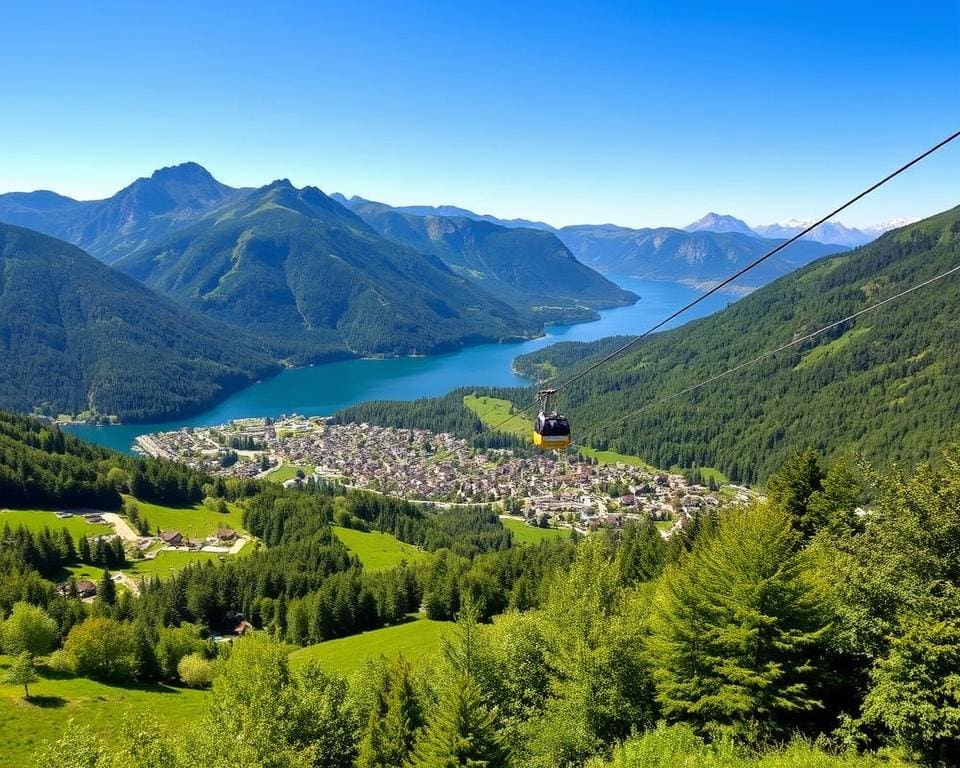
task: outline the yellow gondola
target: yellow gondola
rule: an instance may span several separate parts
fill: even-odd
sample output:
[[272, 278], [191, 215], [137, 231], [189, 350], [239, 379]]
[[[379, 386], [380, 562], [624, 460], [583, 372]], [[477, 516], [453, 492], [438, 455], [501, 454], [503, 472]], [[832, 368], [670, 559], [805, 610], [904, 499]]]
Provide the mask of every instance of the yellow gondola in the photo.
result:
[[550, 406], [556, 390], [543, 390], [537, 393], [537, 399], [540, 404], [541, 409], [534, 424], [533, 441], [535, 445], [543, 449], [562, 450], [571, 444], [571, 432], [568, 419]]

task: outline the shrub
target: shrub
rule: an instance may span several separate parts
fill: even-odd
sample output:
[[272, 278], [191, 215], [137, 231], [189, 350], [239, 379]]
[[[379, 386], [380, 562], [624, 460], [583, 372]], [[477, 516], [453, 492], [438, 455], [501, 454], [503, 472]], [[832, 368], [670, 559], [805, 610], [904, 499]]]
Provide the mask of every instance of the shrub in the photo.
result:
[[180, 660], [177, 668], [179, 677], [183, 684], [191, 688], [202, 688], [208, 686], [212, 681], [214, 673], [214, 663], [197, 653], [191, 653]]

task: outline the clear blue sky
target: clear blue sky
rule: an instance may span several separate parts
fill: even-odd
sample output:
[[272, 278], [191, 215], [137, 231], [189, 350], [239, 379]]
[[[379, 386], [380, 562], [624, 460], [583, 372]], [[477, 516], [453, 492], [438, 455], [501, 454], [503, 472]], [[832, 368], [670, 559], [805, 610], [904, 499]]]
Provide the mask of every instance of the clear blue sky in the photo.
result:
[[[5, 6], [0, 54], [0, 191], [49, 188], [80, 198], [104, 197], [158, 167], [194, 159], [231, 185], [259, 185], [278, 178], [399, 204], [452, 203], [499, 215], [537, 218], [556, 224], [610, 221], [627, 225], [682, 225], [710, 210], [733, 213], [753, 223], [815, 216], [960, 125], [960, 2], [843, 2], [575, 3], [303, 3], [99, 2], [18, 3]], [[900, 216], [917, 217], [960, 204], [960, 144], [842, 217], [855, 226]]]

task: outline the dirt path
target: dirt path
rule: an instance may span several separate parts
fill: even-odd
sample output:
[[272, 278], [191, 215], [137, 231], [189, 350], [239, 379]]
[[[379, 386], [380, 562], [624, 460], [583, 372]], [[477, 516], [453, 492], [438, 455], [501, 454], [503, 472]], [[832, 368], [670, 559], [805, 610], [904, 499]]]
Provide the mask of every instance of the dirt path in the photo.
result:
[[140, 537], [138, 533], [132, 528], [126, 520], [116, 513], [104, 512], [101, 516], [113, 527], [116, 534], [126, 541], [136, 542]]

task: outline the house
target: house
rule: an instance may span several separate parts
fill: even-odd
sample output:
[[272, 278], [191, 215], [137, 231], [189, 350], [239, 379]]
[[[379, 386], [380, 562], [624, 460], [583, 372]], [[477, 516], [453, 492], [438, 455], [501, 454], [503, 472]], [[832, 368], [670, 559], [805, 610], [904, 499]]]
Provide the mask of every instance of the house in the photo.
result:
[[222, 528], [217, 531], [216, 537], [220, 542], [231, 542], [236, 540], [237, 534], [235, 530], [228, 528]]
[[232, 635], [239, 636], [245, 635], [254, 631], [253, 625], [245, 619], [238, 622], [232, 630]]
[[79, 598], [87, 598], [95, 596], [97, 592], [97, 588], [95, 583], [86, 579], [82, 579], [77, 581], [75, 585]]
[[168, 546], [180, 546], [184, 541], [182, 536], [179, 531], [173, 530], [169, 530], [161, 532], [161, 538]]

